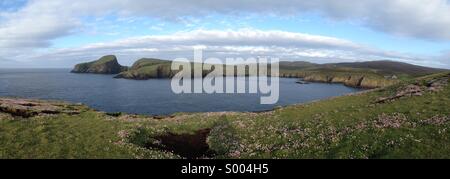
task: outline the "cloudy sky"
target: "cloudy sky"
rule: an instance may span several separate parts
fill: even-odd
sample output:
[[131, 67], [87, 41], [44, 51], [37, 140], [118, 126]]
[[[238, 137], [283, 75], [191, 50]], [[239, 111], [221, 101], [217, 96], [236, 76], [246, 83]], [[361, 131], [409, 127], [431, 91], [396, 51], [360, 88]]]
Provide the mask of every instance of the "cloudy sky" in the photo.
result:
[[434, 67], [450, 68], [450, 0], [281, 0], [114, 0], [104, 0], [100, 1], [84, 0], [0, 0], [0, 68], [13, 68], [24, 67], [28, 68], [61, 67], [68, 68], [77, 63], [94, 60], [105, 54], [116, 54], [123, 65], [129, 65], [138, 58], [145, 57], [172, 59], [180, 57], [192, 58], [194, 48], [204, 48], [206, 57], [276, 57], [286, 60], [299, 60], [320, 63], [350, 61], [393, 60]]

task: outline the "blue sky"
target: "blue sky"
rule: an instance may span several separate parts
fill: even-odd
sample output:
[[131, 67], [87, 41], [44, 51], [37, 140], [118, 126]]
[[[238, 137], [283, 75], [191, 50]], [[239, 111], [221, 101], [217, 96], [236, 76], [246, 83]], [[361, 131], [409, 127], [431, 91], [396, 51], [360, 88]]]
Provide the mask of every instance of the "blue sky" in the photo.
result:
[[[74, 2], [63, 0], [38, 0], [34, 1], [18, 0], [0, 0], [0, 67], [69, 67], [80, 62], [92, 60], [104, 54], [117, 54], [122, 62], [128, 65], [139, 57], [150, 57], [170, 59], [184, 55], [189, 56], [194, 46], [202, 46], [209, 56], [217, 56], [225, 58], [227, 54], [231, 56], [268, 56], [291, 60], [302, 60], [320, 63], [348, 61], [383, 60], [394, 60], [435, 67], [450, 68], [450, 3], [446, 0], [415, 0], [407, 1], [363, 0], [353, 5], [346, 6], [331, 0], [305, 1], [295, 1], [287, 0], [283, 2], [267, 0], [259, 1], [248, 0], [240, 1], [223, 1], [187, 0], [183, 1], [169, 0], [164, 3], [156, 1], [143, 2], [136, 0], [106, 0], [100, 3], [84, 0]], [[383, 5], [384, 11], [373, 8], [374, 4]]]
[[3, 0], [1, 1], [0, 2], [0, 9], [3, 11], [16, 11], [20, 8], [24, 6], [26, 4], [27, 0]]

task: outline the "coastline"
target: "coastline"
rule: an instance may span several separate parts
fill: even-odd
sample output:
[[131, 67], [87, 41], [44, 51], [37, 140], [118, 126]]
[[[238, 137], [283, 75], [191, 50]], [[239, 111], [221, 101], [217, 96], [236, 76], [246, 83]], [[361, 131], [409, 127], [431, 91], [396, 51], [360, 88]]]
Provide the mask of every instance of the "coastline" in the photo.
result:
[[[448, 85], [450, 77], [449, 73], [433, 75], [383, 88], [370, 90], [333, 98], [296, 105], [291, 105], [260, 113], [244, 112], [181, 113], [170, 116], [155, 116], [124, 114], [110, 114], [92, 109], [84, 105], [59, 102], [19, 99], [9, 102], [9, 106], [17, 104], [19, 110], [9, 110], [17, 113], [24, 109], [32, 109], [32, 115], [13, 116], [0, 111], [0, 129], [8, 134], [3, 136], [0, 158], [124, 158], [145, 159], [210, 158], [250, 159], [261, 158], [361, 158], [448, 158], [450, 155], [444, 146], [449, 146], [448, 132], [441, 132], [450, 126], [450, 89]], [[0, 97], [0, 103], [5, 104], [4, 99]], [[365, 148], [357, 148], [353, 146], [368, 146]], [[36, 150], [43, 151], [36, 154]]]

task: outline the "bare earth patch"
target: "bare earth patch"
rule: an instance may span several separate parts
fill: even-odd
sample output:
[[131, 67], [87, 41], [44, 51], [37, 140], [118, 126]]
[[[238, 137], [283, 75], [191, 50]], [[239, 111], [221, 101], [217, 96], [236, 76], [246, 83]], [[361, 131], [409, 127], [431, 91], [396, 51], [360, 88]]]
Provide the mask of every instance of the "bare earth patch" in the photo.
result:
[[147, 144], [146, 148], [153, 148], [170, 152], [177, 154], [185, 158], [193, 159], [198, 158], [202, 158], [213, 157], [214, 153], [209, 147], [207, 140], [209, 134], [211, 130], [209, 129], [205, 129], [194, 132], [194, 134], [180, 134], [168, 133], [163, 135], [152, 137], [159, 142]]

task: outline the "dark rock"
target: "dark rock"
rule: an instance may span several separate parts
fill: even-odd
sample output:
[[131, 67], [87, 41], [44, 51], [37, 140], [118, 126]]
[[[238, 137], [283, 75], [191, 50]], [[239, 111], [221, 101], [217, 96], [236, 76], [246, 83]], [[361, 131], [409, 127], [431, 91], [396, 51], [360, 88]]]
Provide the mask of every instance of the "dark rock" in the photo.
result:
[[421, 96], [423, 95], [424, 91], [420, 86], [416, 85], [409, 85], [405, 87], [397, 91], [397, 92], [394, 96], [386, 97], [381, 97], [376, 100], [375, 103], [383, 103], [391, 101], [404, 97]]
[[444, 90], [442, 89], [448, 85], [448, 82], [449, 78], [447, 77], [443, 77], [445, 78], [437, 79], [433, 80], [428, 82], [427, 85], [429, 91], [434, 92], [438, 92]]
[[300, 84], [311, 84], [309, 82], [303, 81], [298, 81], [295, 83]]

